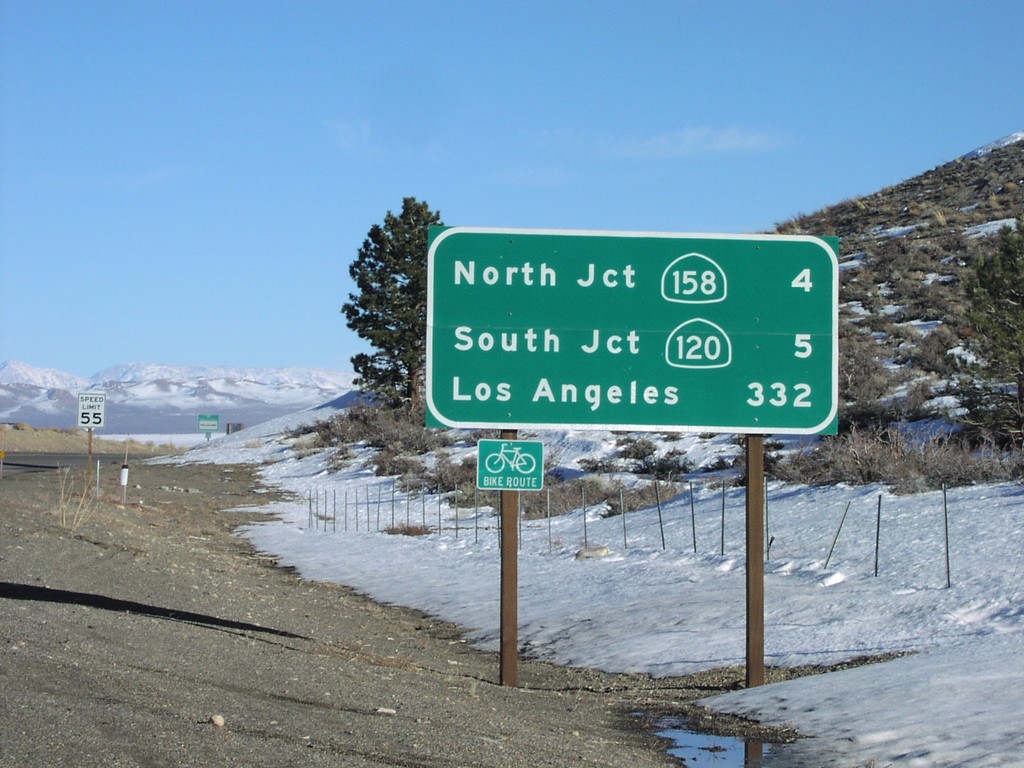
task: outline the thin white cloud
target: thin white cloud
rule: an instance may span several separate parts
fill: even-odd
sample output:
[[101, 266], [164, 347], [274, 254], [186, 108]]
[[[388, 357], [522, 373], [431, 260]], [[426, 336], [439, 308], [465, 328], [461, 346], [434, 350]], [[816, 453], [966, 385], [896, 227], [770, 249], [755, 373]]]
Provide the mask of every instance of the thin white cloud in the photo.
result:
[[111, 179], [111, 185], [119, 188], [132, 190], [162, 186], [173, 182], [182, 177], [187, 175], [187, 171], [174, 168], [162, 168], [139, 174], [125, 174], [116, 176]]
[[491, 183], [519, 187], [554, 188], [568, 186], [578, 181], [577, 176], [560, 165], [547, 165], [532, 163], [528, 163], [500, 169], [486, 175], [486, 179]]
[[714, 154], [745, 154], [771, 151], [782, 145], [780, 138], [768, 132], [739, 128], [692, 127], [670, 130], [650, 135], [630, 136], [618, 136], [607, 134], [588, 134], [573, 130], [546, 132], [542, 144], [549, 150], [575, 153], [617, 161], [660, 160], [665, 161]]
[[407, 161], [411, 159], [437, 161], [445, 156], [446, 147], [441, 137], [425, 133], [410, 139], [380, 130], [368, 119], [340, 119], [326, 121], [325, 124], [340, 152], [347, 156], [359, 159], [390, 160]]
[[353, 155], [363, 155], [373, 149], [373, 132], [369, 123], [365, 120], [341, 120], [328, 120], [325, 124], [331, 133], [338, 147], [343, 153]]
[[629, 160], [638, 159], [672, 160], [697, 155], [716, 154], [757, 153], [771, 150], [779, 145], [777, 138], [768, 133], [738, 128], [721, 129], [701, 127], [675, 130], [645, 137], [609, 141], [608, 151], [610, 155]]
[[112, 172], [105, 175], [58, 179], [53, 182], [57, 187], [72, 190], [94, 190], [131, 192], [167, 186], [190, 175], [192, 171], [182, 168], [165, 167], [142, 172]]

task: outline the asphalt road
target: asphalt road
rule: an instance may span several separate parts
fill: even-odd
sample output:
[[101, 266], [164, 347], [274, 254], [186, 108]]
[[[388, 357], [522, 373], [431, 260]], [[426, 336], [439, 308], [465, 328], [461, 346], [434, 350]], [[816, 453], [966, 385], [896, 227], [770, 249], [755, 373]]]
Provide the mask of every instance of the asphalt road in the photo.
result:
[[[35, 453], [7, 451], [3, 460], [3, 472], [50, 471], [63, 467], [85, 467], [88, 461], [88, 455], [84, 453], [79, 454]], [[99, 462], [100, 471], [120, 470], [124, 457], [112, 454], [93, 454], [93, 468], [95, 472], [95, 462]]]

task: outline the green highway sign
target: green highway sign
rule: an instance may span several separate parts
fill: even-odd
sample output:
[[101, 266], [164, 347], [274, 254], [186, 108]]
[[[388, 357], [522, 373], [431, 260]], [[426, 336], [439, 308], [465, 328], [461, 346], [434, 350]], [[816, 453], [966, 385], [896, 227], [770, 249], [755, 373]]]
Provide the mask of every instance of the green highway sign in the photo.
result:
[[198, 416], [198, 431], [209, 433], [219, 431], [219, 414], [203, 414]]
[[480, 440], [478, 444], [477, 489], [485, 490], [539, 491], [543, 489], [544, 466], [543, 461], [543, 443], [539, 441], [513, 440]]
[[838, 273], [836, 240], [807, 236], [761, 235], [714, 235], [431, 227], [428, 255], [427, 351], [426, 392], [429, 424], [468, 428], [562, 428], [812, 434], [834, 430], [838, 397]]

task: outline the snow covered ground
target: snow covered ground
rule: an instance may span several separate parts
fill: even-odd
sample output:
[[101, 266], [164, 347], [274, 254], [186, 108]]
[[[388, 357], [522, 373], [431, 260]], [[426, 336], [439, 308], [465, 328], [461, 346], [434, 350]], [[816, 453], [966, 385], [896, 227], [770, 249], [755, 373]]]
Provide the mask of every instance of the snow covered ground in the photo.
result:
[[[769, 483], [768, 494], [769, 558], [766, 565], [766, 660], [769, 665], [819, 665], [881, 652], [914, 652], [890, 662], [708, 698], [707, 705], [769, 723], [788, 724], [810, 738], [771, 750], [766, 766], [1024, 766], [1024, 486], [1003, 483], [948, 491], [895, 497], [879, 486], [815, 488]], [[630, 510], [625, 518], [602, 516], [600, 507], [587, 509], [586, 542], [611, 548], [611, 556], [583, 561], [573, 558], [584, 542], [583, 511], [522, 524], [519, 576], [519, 638], [526, 654], [558, 663], [664, 676], [744, 662], [744, 490], [726, 493], [723, 554], [721, 490], [695, 480], [692, 504], [688, 491], [663, 503], [664, 549], [657, 508]], [[497, 524], [491, 508], [465, 509], [452, 510], [432, 496], [408, 498], [363, 466], [364, 453], [344, 472], [328, 473], [324, 456], [298, 457], [280, 433], [290, 425], [326, 415], [320, 410], [277, 420], [192, 448], [180, 461], [260, 463], [267, 482], [298, 493], [302, 501], [261, 507], [269, 521], [244, 531], [255, 547], [296, 568], [305, 578], [346, 584], [380, 601], [415, 607], [469, 628], [471, 640], [488, 649], [498, 649], [499, 572]], [[607, 434], [543, 433], [542, 438], [563, 467], [600, 447]], [[380, 533], [392, 520], [432, 526], [434, 534], [415, 538]], [[312, 527], [309, 496], [318, 497]]]

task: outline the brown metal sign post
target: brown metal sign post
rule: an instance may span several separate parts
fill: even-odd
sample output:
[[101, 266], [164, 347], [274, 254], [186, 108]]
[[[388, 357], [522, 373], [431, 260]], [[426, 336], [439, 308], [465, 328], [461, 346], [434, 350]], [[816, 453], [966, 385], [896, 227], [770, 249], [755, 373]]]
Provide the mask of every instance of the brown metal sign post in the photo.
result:
[[[501, 573], [500, 596], [500, 685], [507, 687], [517, 687], [518, 683], [518, 529], [519, 491], [501, 490], [500, 495], [500, 515], [501, 537], [500, 566]], [[502, 440], [516, 440], [518, 435], [517, 430], [502, 430], [500, 434]]]
[[764, 557], [763, 553], [764, 531], [764, 439], [762, 435], [748, 435], [746, 450], [746, 610], [747, 614], [746, 629], [746, 687], [751, 688], [765, 683], [764, 647]]
[[88, 435], [87, 452], [87, 468], [85, 486], [86, 492], [91, 487], [92, 483], [93, 442], [93, 428], [89, 427], [87, 431]]

